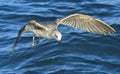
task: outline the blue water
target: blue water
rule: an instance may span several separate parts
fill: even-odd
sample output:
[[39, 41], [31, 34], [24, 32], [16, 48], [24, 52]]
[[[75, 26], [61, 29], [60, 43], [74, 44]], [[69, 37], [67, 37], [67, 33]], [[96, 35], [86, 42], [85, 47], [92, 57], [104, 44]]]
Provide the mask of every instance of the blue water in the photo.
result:
[[[50, 1], [44, 0], [0, 0], [0, 74], [120, 74], [120, 0], [48, 0]], [[58, 18], [69, 15], [74, 13], [78, 13], [87, 14], [100, 19], [107, 23], [114, 28], [117, 32], [113, 35], [108, 35], [104, 36], [96, 34], [94, 34], [82, 31], [83, 30], [75, 29], [70, 27], [62, 26], [59, 27], [60, 32], [63, 34], [62, 41], [62, 45], [58, 45], [57, 41], [49, 39], [41, 38], [40, 43], [35, 45], [35, 47], [31, 49], [29, 48], [31, 44], [32, 40], [32, 34], [30, 33], [26, 33], [22, 34], [22, 36], [15, 50], [15, 55], [11, 55], [12, 48], [15, 40], [16, 39], [18, 30], [29, 21], [33, 19], [41, 23], [53, 21]]]

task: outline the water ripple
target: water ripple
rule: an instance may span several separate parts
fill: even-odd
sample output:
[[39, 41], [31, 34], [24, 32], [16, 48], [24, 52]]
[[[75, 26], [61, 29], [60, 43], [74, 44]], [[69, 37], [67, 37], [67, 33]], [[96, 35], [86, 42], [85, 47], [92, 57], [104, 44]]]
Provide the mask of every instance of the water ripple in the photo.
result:
[[[120, 49], [119, 50], [120, 41], [120, 25], [119, 21], [120, 17], [119, 18], [120, 12], [120, 1], [100, 0], [80, 0], [82, 1], [75, 0], [71, 0], [67, 1], [63, 0], [60, 1], [56, 0], [45, 1], [45, 0], [36, 1], [32, 0], [9, 0], [11, 1], [5, 0], [1, 0], [0, 3], [0, 35], [0, 59], [3, 61], [0, 61], [0, 73], [3, 74], [18, 74], [16, 73], [25, 74], [74, 74], [72, 73], [79, 74], [119, 74], [120, 72], [120, 61], [119, 63], [120, 57], [119, 59], [120, 53], [119, 55]], [[71, 28], [73, 27], [60, 26], [59, 29], [63, 36], [62, 39], [62, 44], [58, 46], [58, 42], [55, 40], [43, 38], [40, 39], [40, 44], [35, 43], [35, 47], [31, 49], [29, 48], [31, 44], [32, 40], [32, 33], [23, 33], [23, 34], [15, 50], [15, 54], [13, 56], [12, 54], [12, 50], [13, 44], [17, 36], [17, 33], [20, 28], [29, 21], [33, 19], [41, 23], [47, 22], [51, 22], [55, 21], [55, 19], [63, 17], [74, 13], [79, 13], [88, 14], [96, 18], [98, 18], [104, 21], [114, 28], [117, 32], [113, 35], [107, 35], [103, 36], [82, 31], [82, 30]]]

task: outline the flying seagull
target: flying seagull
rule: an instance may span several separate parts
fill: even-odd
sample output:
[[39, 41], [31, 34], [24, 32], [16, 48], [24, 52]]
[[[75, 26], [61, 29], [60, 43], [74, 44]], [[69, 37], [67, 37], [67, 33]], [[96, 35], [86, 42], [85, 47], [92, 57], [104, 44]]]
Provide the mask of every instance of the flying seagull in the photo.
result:
[[[34, 47], [34, 41], [35, 37], [43, 37], [53, 39], [55, 39], [60, 43], [62, 36], [62, 35], [58, 30], [58, 26], [63, 25], [72, 26], [70, 27], [78, 28], [85, 31], [97, 34], [104, 34], [102, 35], [110, 34], [114, 34], [116, 31], [111, 27], [109, 25], [98, 19], [95, 19], [95, 18], [88, 15], [80, 14], [71, 14], [71, 15], [58, 19], [54, 22], [51, 24], [42, 25], [37, 22], [34, 20], [29, 21], [29, 22], [20, 29], [18, 33], [18, 36], [14, 44], [12, 51], [14, 54], [14, 50], [19, 40], [22, 33], [23, 32], [27, 32], [29, 31], [34, 33], [34, 34], [31, 46], [30, 46], [31, 48]], [[38, 41], [39, 43], [39, 40]]]

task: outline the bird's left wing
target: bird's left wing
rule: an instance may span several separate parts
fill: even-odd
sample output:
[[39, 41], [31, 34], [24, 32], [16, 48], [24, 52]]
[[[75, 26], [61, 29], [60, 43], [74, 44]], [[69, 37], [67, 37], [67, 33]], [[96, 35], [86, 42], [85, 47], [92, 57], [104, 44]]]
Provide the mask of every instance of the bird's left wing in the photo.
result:
[[112, 34], [116, 32], [112, 27], [100, 20], [94, 18], [88, 15], [80, 14], [74, 14], [67, 16], [56, 20], [56, 23], [58, 27], [60, 24], [69, 26], [77, 28], [84, 30], [88, 32], [100, 34]]
[[19, 30], [18, 35], [12, 49], [12, 53], [14, 53], [14, 50], [19, 40], [22, 33], [23, 32], [31, 31], [32, 32], [35, 30], [47, 30], [47, 27], [44, 26], [40, 24], [34, 20], [32, 20], [30, 21]]

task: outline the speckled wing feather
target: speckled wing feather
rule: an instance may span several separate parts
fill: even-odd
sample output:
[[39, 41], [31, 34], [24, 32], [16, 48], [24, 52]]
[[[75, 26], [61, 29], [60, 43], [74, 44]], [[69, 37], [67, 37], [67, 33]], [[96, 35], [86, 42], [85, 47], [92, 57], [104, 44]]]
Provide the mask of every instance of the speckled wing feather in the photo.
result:
[[32, 32], [36, 30], [42, 30], [40, 31], [44, 30], [43, 31], [48, 29], [44, 26], [42, 25], [41, 25], [34, 20], [32, 20], [25, 25], [19, 30], [18, 35], [12, 49], [12, 53], [14, 53], [14, 50], [19, 40], [22, 33], [23, 32], [31, 31]]
[[63, 18], [57, 19], [56, 22], [58, 26], [61, 24], [73, 27], [82, 29], [83, 30], [93, 33], [100, 34], [105, 34], [103, 35], [108, 34], [114, 34], [116, 31], [111, 27], [107, 24], [100, 20], [94, 18], [88, 15], [78, 14], [73, 14], [68, 16], [67, 16]]

